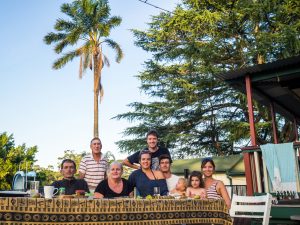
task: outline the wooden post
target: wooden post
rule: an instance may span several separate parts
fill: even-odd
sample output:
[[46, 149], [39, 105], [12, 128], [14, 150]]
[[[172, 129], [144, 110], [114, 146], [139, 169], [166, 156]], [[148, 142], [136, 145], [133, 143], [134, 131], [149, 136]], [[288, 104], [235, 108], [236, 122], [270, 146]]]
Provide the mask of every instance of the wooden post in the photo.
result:
[[243, 156], [245, 168], [246, 181], [247, 187], [247, 195], [253, 195], [254, 191], [253, 188], [253, 184], [251, 168], [250, 159], [250, 153], [246, 152], [242, 154], [244, 155]]
[[275, 113], [274, 106], [273, 102], [270, 103], [271, 114], [272, 120], [273, 136], [274, 140], [274, 144], [278, 144], [277, 128], [276, 121], [276, 117]]
[[[261, 182], [260, 169], [259, 162], [257, 153], [254, 153], [254, 162], [252, 163], [250, 159], [250, 153], [246, 153], [248, 154], [244, 154], [245, 170], [246, 179], [247, 185], [247, 195], [253, 195], [254, 191], [260, 191], [261, 193]], [[249, 119], [250, 131], [251, 145], [253, 146], [257, 146], [256, 135], [254, 119], [253, 107], [252, 94], [251, 80], [249, 75], [246, 75], [245, 78], [246, 90], [247, 98], [247, 102]], [[257, 184], [258, 185], [254, 185], [254, 181], [252, 178], [252, 174], [255, 179]], [[245, 158], [246, 155], [246, 160]]]
[[295, 117], [294, 116], [293, 125], [294, 125], [295, 139], [294, 141], [297, 142], [299, 137], [298, 132], [297, 122]]
[[251, 80], [249, 75], [246, 75], [245, 79], [246, 85], [247, 102], [248, 108], [249, 121], [250, 127], [250, 132], [251, 142], [252, 146], [256, 146], [257, 145], [256, 136], [255, 126], [254, 119], [253, 107], [252, 94]]

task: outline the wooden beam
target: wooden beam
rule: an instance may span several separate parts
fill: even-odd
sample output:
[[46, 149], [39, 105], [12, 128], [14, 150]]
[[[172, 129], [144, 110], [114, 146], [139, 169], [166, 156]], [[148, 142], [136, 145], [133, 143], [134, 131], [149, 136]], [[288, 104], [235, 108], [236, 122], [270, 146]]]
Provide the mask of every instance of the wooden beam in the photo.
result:
[[274, 143], [277, 144], [278, 144], [277, 126], [276, 121], [276, 116], [274, 108], [274, 104], [272, 101], [270, 104], [271, 113], [272, 123], [273, 133]]
[[294, 141], [297, 142], [299, 137], [298, 131], [297, 122], [296, 118], [294, 116], [293, 125], [294, 125], [295, 139]]
[[243, 153], [244, 158], [245, 172], [247, 188], [247, 195], [249, 196], [253, 195], [254, 191], [253, 188], [253, 184], [251, 168], [250, 159], [250, 153]]
[[246, 75], [245, 79], [246, 87], [247, 100], [248, 110], [249, 120], [250, 128], [250, 132], [251, 142], [252, 146], [256, 146], [257, 144], [256, 139], [256, 135], [254, 119], [253, 106], [252, 94], [251, 85], [251, 80], [249, 75]]

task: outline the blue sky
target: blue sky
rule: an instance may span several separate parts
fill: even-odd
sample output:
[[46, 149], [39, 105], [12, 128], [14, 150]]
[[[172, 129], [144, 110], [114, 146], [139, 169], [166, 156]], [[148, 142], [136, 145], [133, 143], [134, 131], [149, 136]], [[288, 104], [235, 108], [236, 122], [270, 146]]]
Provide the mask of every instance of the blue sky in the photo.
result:
[[[0, 1], [0, 16], [1, 26], [0, 45], [2, 54], [0, 64], [0, 95], [1, 99], [0, 120], [0, 132], [7, 132], [14, 135], [16, 146], [25, 143], [28, 147], [38, 145], [37, 163], [41, 166], [57, 165], [57, 158], [63, 155], [64, 150], [70, 149], [76, 152], [89, 151], [89, 142], [93, 135], [93, 86], [92, 73], [88, 71], [81, 81], [78, 75], [78, 60], [73, 61], [60, 70], [52, 70], [52, 62], [59, 57], [53, 50], [53, 46], [49, 46], [43, 43], [43, 37], [49, 32], [54, 31], [53, 27], [57, 18], [64, 16], [60, 12], [60, 4], [72, 1], [50, 0], [28, 0], [24, 1], [11, 0], [7, 1]], [[122, 24], [111, 32], [111, 38], [120, 44], [125, 54], [124, 58], [120, 64], [114, 62], [115, 55], [111, 51], [104, 49], [111, 63], [110, 68], [105, 68], [103, 72], [104, 98], [99, 111], [99, 130], [103, 145], [103, 152], [112, 151], [117, 158], [124, 158], [127, 154], [120, 154], [115, 142], [119, 140], [122, 136], [121, 132], [130, 125], [126, 120], [119, 121], [110, 119], [118, 114], [130, 111], [128, 104], [135, 101], [151, 101], [138, 89], [139, 83], [135, 77], [143, 68], [143, 62], [151, 56], [134, 45], [134, 38], [129, 29], [135, 28], [144, 30], [152, 15], [156, 15], [161, 11], [137, 0], [110, 0], [111, 14], [121, 16], [123, 20]], [[172, 10], [178, 0], [152, 0], [148, 2], [168, 10]]]

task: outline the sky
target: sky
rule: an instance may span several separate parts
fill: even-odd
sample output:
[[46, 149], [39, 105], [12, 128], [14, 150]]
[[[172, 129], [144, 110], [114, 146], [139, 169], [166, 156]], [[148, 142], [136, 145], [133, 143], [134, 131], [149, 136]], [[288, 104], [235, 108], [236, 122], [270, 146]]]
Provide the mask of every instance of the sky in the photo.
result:
[[[1, 26], [0, 45], [2, 54], [0, 62], [0, 95], [1, 99], [0, 116], [0, 133], [13, 134], [16, 146], [24, 143], [28, 147], [37, 146], [36, 164], [45, 167], [49, 165], [57, 166], [58, 157], [62, 157], [65, 150], [74, 150], [75, 154], [85, 151], [90, 152], [89, 143], [93, 136], [93, 81], [91, 72], [87, 72], [82, 80], [78, 78], [79, 60], [74, 60], [59, 70], [52, 70], [52, 64], [59, 56], [53, 50], [53, 45], [46, 45], [43, 41], [43, 37], [48, 33], [53, 31], [56, 19], [66, 16], [60, 12], [60, 6], [64, 3], [72, 1], [64, 0], [28, 0], [24, 1], [11, 0], [7, 1], [0, 1], [0, 16]], [[102, 83], [104, 87], [104, 97], [99, 109], [99, 133], [103, 146], [102, 152], [111, 151], [119, 159], [125, 158], [127, 154], [121, 154], [115, 142], [121, 139], [124, 129], [133, 125], [125, 120], [119, 121], [111, 118], [117, 115], [131, 110], [128, 104], [136, 101], [141, 102], [152, 101], [140, 91], [139, 87], [140, 83], [135, 76], [143, 69], [143, 62], [152, 56], [134, 45], [134, 37], [129, 29], [138, 29], [143, 30], [147, 29], [147, 22], [151, 22], [151, 15], [158, 15], [162, 11], [137, 0], [110, 0], [111, 15], [122, 17], [123, 21], [121, 25], [113, 30], [110, 37], [121, 45], [124, 52], [124, 58], [119, 65], [114, 62], [115, 54], [107, 48], [104, 48], [105, 53], [110, 60], [111, 66], [103, 69]], [[171, 11], [180, 0], [148, 0], [147, 2]]]

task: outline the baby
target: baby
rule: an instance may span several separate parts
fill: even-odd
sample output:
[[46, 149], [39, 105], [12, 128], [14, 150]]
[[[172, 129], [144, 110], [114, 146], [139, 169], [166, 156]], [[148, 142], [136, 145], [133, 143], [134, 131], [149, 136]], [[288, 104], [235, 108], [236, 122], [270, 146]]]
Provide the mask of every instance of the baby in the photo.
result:
[[185, 178], [179, 178], [175, 188], [169, 192], [171, 193], [169, 194], [172, 194], [184, 196], [186, 191], [187, 185]]

